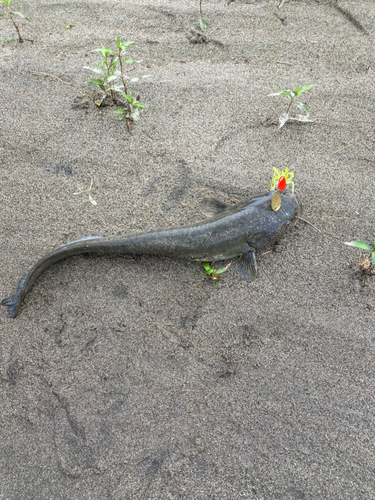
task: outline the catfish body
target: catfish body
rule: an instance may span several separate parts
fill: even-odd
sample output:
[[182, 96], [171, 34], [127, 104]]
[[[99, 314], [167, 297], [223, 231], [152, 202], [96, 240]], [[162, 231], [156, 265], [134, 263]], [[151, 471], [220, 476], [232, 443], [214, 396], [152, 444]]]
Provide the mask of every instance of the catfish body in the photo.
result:
[[188, 226], [140, 233], [114, 238], [106, 238], [98, 236], [91, 236], [70, 242], [58, 248], [38, 261], [34, 266], [19, 282], [16, 293], [2, 300], [1, 304], [8, 307], [8, 316], [14, 318], [17, 314], [24, 297], [38, 277], [54, 263], [72, 256], [83, 254], [110, 255], [123, 255], [128, 254], [165, 256], [191, 260], [212, 262], [241, 256], [237, 267], [241, 278], [251, 282], [256, 276], [255, 251], [276, 240], [284, 234], [288, 228], [302, 212], [302, 205], [294, 195], [280, 194], [280, 204], [278, 209], [273, 209], [271, 203], [275, 195], [274, 191], [254, 196], [235, 205], [227, 206], [213, 199], [204, 200], [201, 206], [202, 210], [208, 217], [204, 220]]

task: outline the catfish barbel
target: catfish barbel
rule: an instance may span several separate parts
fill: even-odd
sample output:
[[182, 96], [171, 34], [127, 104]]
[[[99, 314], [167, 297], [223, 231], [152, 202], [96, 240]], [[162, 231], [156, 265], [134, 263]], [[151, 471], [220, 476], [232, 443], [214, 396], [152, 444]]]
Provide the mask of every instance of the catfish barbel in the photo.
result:
[[69, 257], [84, 254], [109, 255], [123, 255], [127, 254], [164, 256], [206, 262], [211, 262], [240, 257], [237, 267], [240, 277], [250, 282], [255, 278], [257, 271], [255, 252], [280, 238], [302, 213], [302, 205], [294, 194], [284, 194], [277, 191], [270, 191], [249, 198], [234, 205], [228, 206], [212, 198], [204, 199], [200, 206], [203, 213], [207, 215], [207, 219], [188, 226], [139, 233], [113, 238], [98, 236], [90, 236], [67, 243], [39, 260], [34, 266], [19, 282], [16, 293], [2, 300], [1, 304], [8, 307], [7, 313], [9, 317], [15, 318], [26, 294], [40, 275], [53, 264]]

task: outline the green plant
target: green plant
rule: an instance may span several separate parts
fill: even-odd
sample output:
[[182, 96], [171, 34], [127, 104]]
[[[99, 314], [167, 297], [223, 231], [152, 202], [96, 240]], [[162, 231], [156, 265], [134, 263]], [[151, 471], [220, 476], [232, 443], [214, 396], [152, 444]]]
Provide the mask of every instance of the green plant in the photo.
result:
[[216, 270], [212, 267], [206, 262], [204, 262], [203, 265], [206, 275], [210, 277], [213, 280], [218, 280], [221, 278], [221, 274], [227, 271], [231, 264], [230, 262], [226, 267]]
[[143, 104], [138, 101], [139, 97], [135, 97], [131, 92], [129, 94], [121, 93], [122, 96], [127, 100], [128, 104], [128, 108], [124, 108], [119, 110], [116, 110], [115, 113], [125, 115], [125, 118], [132, 121], [135, 121], [139, 119], [139, 114], [146, 108]]
[[142, 62], [141, 60], [134, 60], [130, 58], [124, 58], [126, 52], [126, 48], [130, 45], [134, 44], [136, 42], [126, 41], [121, 43], [120, 39], [121, 38], [117, 37], [117, 43], [118, 53], [117, 55], [120, 68], [119, 76], [121, 80], [123, 89], [126, 95], [128, 92], [127, 87], [128, 83], [132, 83], [136, 82], [140, 79], [136, 77], [129, 80], [124, 71], [123, 64], [136, 64]]
[[98, 85], [104, 94], [103, 99], [96, 102], [99, 107], [106, 96], [110, 95], [113, 102], [116, 103], [117, 99], [117, 92], [123, 91], [128, 95], [128, 84], [139, 80], [139, 78], [135, 78], [129, 79], [124, 71], [124, 64], [133, 64], [140, 63], [141, 61], [125, 57], [126, 51], [126, 47], [136, 42], [129, 41], [121, 42], [119, 37], [117, 37], [117, 52], [111, 48], [107, 47], [104, 47], [93, 50], [92, 52], [100, 52], [103, 58], [98, 64], [96, 68], [90, 66], [85, 68], [99, 75], [97, 78], [89, 78], [88, 82]]
[[203, 31], [207, 29], [207, 25], [206, 22], [203, 17], [202, 8], [202, 0], [199, 0], [200, 16], [200, 27], [202, 31]]
[[[91, 52], [99, 52], [102, 54], [103, 60], [99, 62], [96, 68], [92, 67], [85, 67], [96, 73], [101, 77], [93, 78], [89, 78], [87, 82], [97, 84], [104, 93], [104, 99], [107, 95], [111, 95], [113, 101], [115, 102], [115, 92], [113, 82], [119, 78], [115, 73], [116, 64], [115, 57], [112, 55], [116, 53], [110, 48], [103, 47], [94, 50]], [[102, 99], [98, 105], [102, 104]]]
[[370, 253], [370, 257], [361, 265], [363, 266], [371, 257], [372, 261], [372, 262], [375, 266], [375, 238], [374, 241], [374, 245], [372, 249], [367, 243], [362, 241], [359, 241], [343, 242], [347, 245], [360, 249], [365, 250], [365, 251]]
[[5, 42], [3, 41], [10, 43], [13, 39], [12, 37], [8, 37], [5, 41], [1, 36], [0, 38], [0, 42]]
[[[288, 98], [289, 102], [287, 107], [286, 112], [282, 113], [279, 118], [279, 128], [282, 128], [287, 121], [312, 122], [315, 120], [309, 120], [309, 113], [308, 109], [306, 105], [300, 102], [295, 100], [295, 98], [300, 96], [306, 91], [311, 89], [314, 85], [306, 85], [300, 88], [296, 87], [294, 91], [286, 90], [276, 93], [270, 94], [267, 96], [275, 96], [284, 95]], [[292, 106], [295, 106], [305, 114], [292, 115], [291, 110]]]
[[[24, 19], [29, 22], [31, 21], [22, 13], [18, 11], [13, 11], [11, 7], [12, 0], [0, 0], [0, 4], [3, 4], [6, 9], [6, 14], [0, 14], [0, 16], [2, 16], [7, 15], [12, 22], [17, 32], [19, 40], [19, 43], [23, 43], [23, 39], [21, 36], [18, 26], [14, 20], [13, 16], [16, 15]], [[6, 41], [9, 41], [9, 37], [8, 40]]]

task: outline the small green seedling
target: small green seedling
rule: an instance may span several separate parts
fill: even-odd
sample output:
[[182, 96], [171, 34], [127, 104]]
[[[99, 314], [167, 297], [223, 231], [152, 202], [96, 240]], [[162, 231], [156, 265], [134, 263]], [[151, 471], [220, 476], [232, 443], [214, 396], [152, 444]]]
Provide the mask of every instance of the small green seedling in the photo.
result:
[[[104, 98], [108, 95], [110, 95], [113, 101], [116, 102], [116, 96], [114, 86], [112, 82], [118, 79], [118, 75], [115, 74], [116, 67], [118, 63], [116, 60], [115, 55], [116, 54], [114, 50], [106, 47], [102, 47], [94, 50], [91, 52], [99, 52], [102, 54], [103, 60], [99, 62], [96, 68], [92, 67], [85, 67], [88, 69], [101, 76], [96, 78], [89, 78], [87, 82], [97, 84], [104, 93]], [[101, 99], [99, 106], [102, 102]]]
[[210, 277], [213, 280], [218, 280], [221, 278], [221, 274], [227, 271], [231, 264], [230, 262], [225, 268], [223, 268], [216, 270], [212, 267], [206, 262], [204, 262], [203, 265], [206, 275]]
[[73, 26], [74, 28], [74, 19], [73, 21], [65, 26], [66, 29], [68, 30], [72, 28]]
[[[13, 37], [8, 37], [5, 41], [6, 42], [10, 43], [13, 39]], [[4, 42], [4, 39], [1, 37], [0, 38], [0, 42]]]
[[206, 22], [203, 17], [202, 8], [202, 0], [199, 0], [200, 14], [200, 18], [199, 23], [200, 21], [200, 27], [202, 31], [206, 30], [207, 29], [207, 25]]
[[[0, 4], [3, 4], [6, 9], [6, 14], [4, 14], [0, 13], [0, 17], [1, 16], [7, 15], [13, 24], [17, 32], [19, 40], [19, 43], [23, 43], [24, 40], [21, 36], [18, 26], [14, 20], [13, 16], [16, 15], [24, 19], [29, 22], [31, 21], [22, 13], [18, 11], [13, 11], [11, 7], [12, 0], [0, 0]], [[10, 41], [9, 37], [6, 41]]]
[[140, 79], [136, 77], [131, 79], [128, 78], [124, 71], [123, 64], [136, 64], [142, 62], [141, 60], [136, 60], [129, 58], [124, 57], [126, 53], [126, 48], [130, 45], [135, 44], [135, 42], [127, 41], [121, 42], [119, 37], [117, 37], [117, 47], [118, 51], [117, 56], [120, 68], [119, 76], [121, 80], [123, 89], [126, 95], [128, 91], [127, 87], [128, 83], [132, 83], [136, 82]]
[[[283, 95], [287, 96], [289, 101], [288, 106], [285, 112], [280, 115], [279, 120], [279, 128], [283, 127], [287, 121], [312, 122], [315, 120], [309, 120], [309, 113], [308, 109], [306, 105], [300, 102], [295, 100], [295, 98], [300, 96], [306, 91], [311, 89], [314, 85], [306, 85], [300, 88], [296, 87], [294, 91], [286, 90], [276, 93], [270, 94], [267, 96], [276, 96]], [[293, 105], [305, 114], [292, 115], [290, 111]]]
[[126, 100], [127, 106], [120, 110], [116, 110], [115, 113], [122, 115], [128, 120], [127, 123], [128, 129], [130, 121], [138, 120], [140, 112], [146, 107], [139, 102], [139, 96], [135, 97], [129, 88], [129, 85], [138, 81], [139, 77], [129, 78], [124, 69], [126, 63], [133, 65], [142, 62], [141, 60], [136, 60], [125, 56], [127, 47], [135, 43], [131, 41], [121, 42], [120, 37], [117, 37], [117, 51], [107, 47], [96, 49], [92, 52], [100, 52], [103, 58], [98, 64], [96, 68], [92, 67], [84, 67], [99, 75], [97, 78], [90, 78], [87, 82], [93, 83], [99, 86], [103, 93], [102, 97], [94, 102], [100, 107], [105, 98], [109, 96], [114, 104], [117, 102], [121, 94]]
[[370, 257], [364, 262], [362, 263], [360, 267], [363, 267], [370, 259], [371, 257], [372, 261], [372, 264], [375, 265], [375, 238], [374, 241], [374, 245], [372, 249], [366, 242], [361, 241], [357, 241], [345, 242], [345, 244], [359, 249], [365, 250], [365, 251], [370, 253]]
[[104, 47], [93, 50], [92, 52], [100, 52], [103, 58], [103, 60], [99, 62], [96, 68], [92, 67], [84, 67], [101, 76], [94, 78], [89, 78], [88, 82], [98, 85], [105, 95], [105, 96], [110, 95], [114, 104], [117, 100], [116, 95], [117, 92], [123, 91], [128, 95], [128, 84], [138, 81], [140, 78], [135, 78], [129, 79], [124, 72], [124, 64], [136, 64], [142, 61], [125, 57], [126, 51], [126, 47], [136, 42], [129, 41], [121, 42], [119, 37], [117, 37], [117, 52], [111, 48], [107, 47]]

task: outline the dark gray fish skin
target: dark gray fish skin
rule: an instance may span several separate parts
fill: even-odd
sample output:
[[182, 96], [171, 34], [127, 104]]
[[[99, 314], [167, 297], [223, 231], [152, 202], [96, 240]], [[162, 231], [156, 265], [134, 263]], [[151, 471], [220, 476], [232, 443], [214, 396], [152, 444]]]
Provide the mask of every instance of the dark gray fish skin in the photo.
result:
[[69, 257], [87, 253], [99, 255], [122, 255], [126, 254], [167, 256], [198, 261], [216, 261], [234, 258], [241, 255], [243, 264], [239, 271], [242, 278], [250, 281], [255, 278], [256, 270], [255, 251], [280, 238], [302, 213], [302, 205], [295, 196], [280, 193], [281, 207], [276, 211], [271, 210], [271, 201], [274, 191], [254, 196], [235, 205], [227, 207], [215, 201], [213, 210], [216, 215], [191, 225], [182, 227], [146, 232], [115, 238], [93, 237], [81, 238], [60, 247], [38, 261], [34, 266], [19, 282], [16, 293], [2, 300], [1, 304], [8, 307], [8, 316], [14, 318], [17, 314], [24, 297], [38, 277], [53, 264]]

